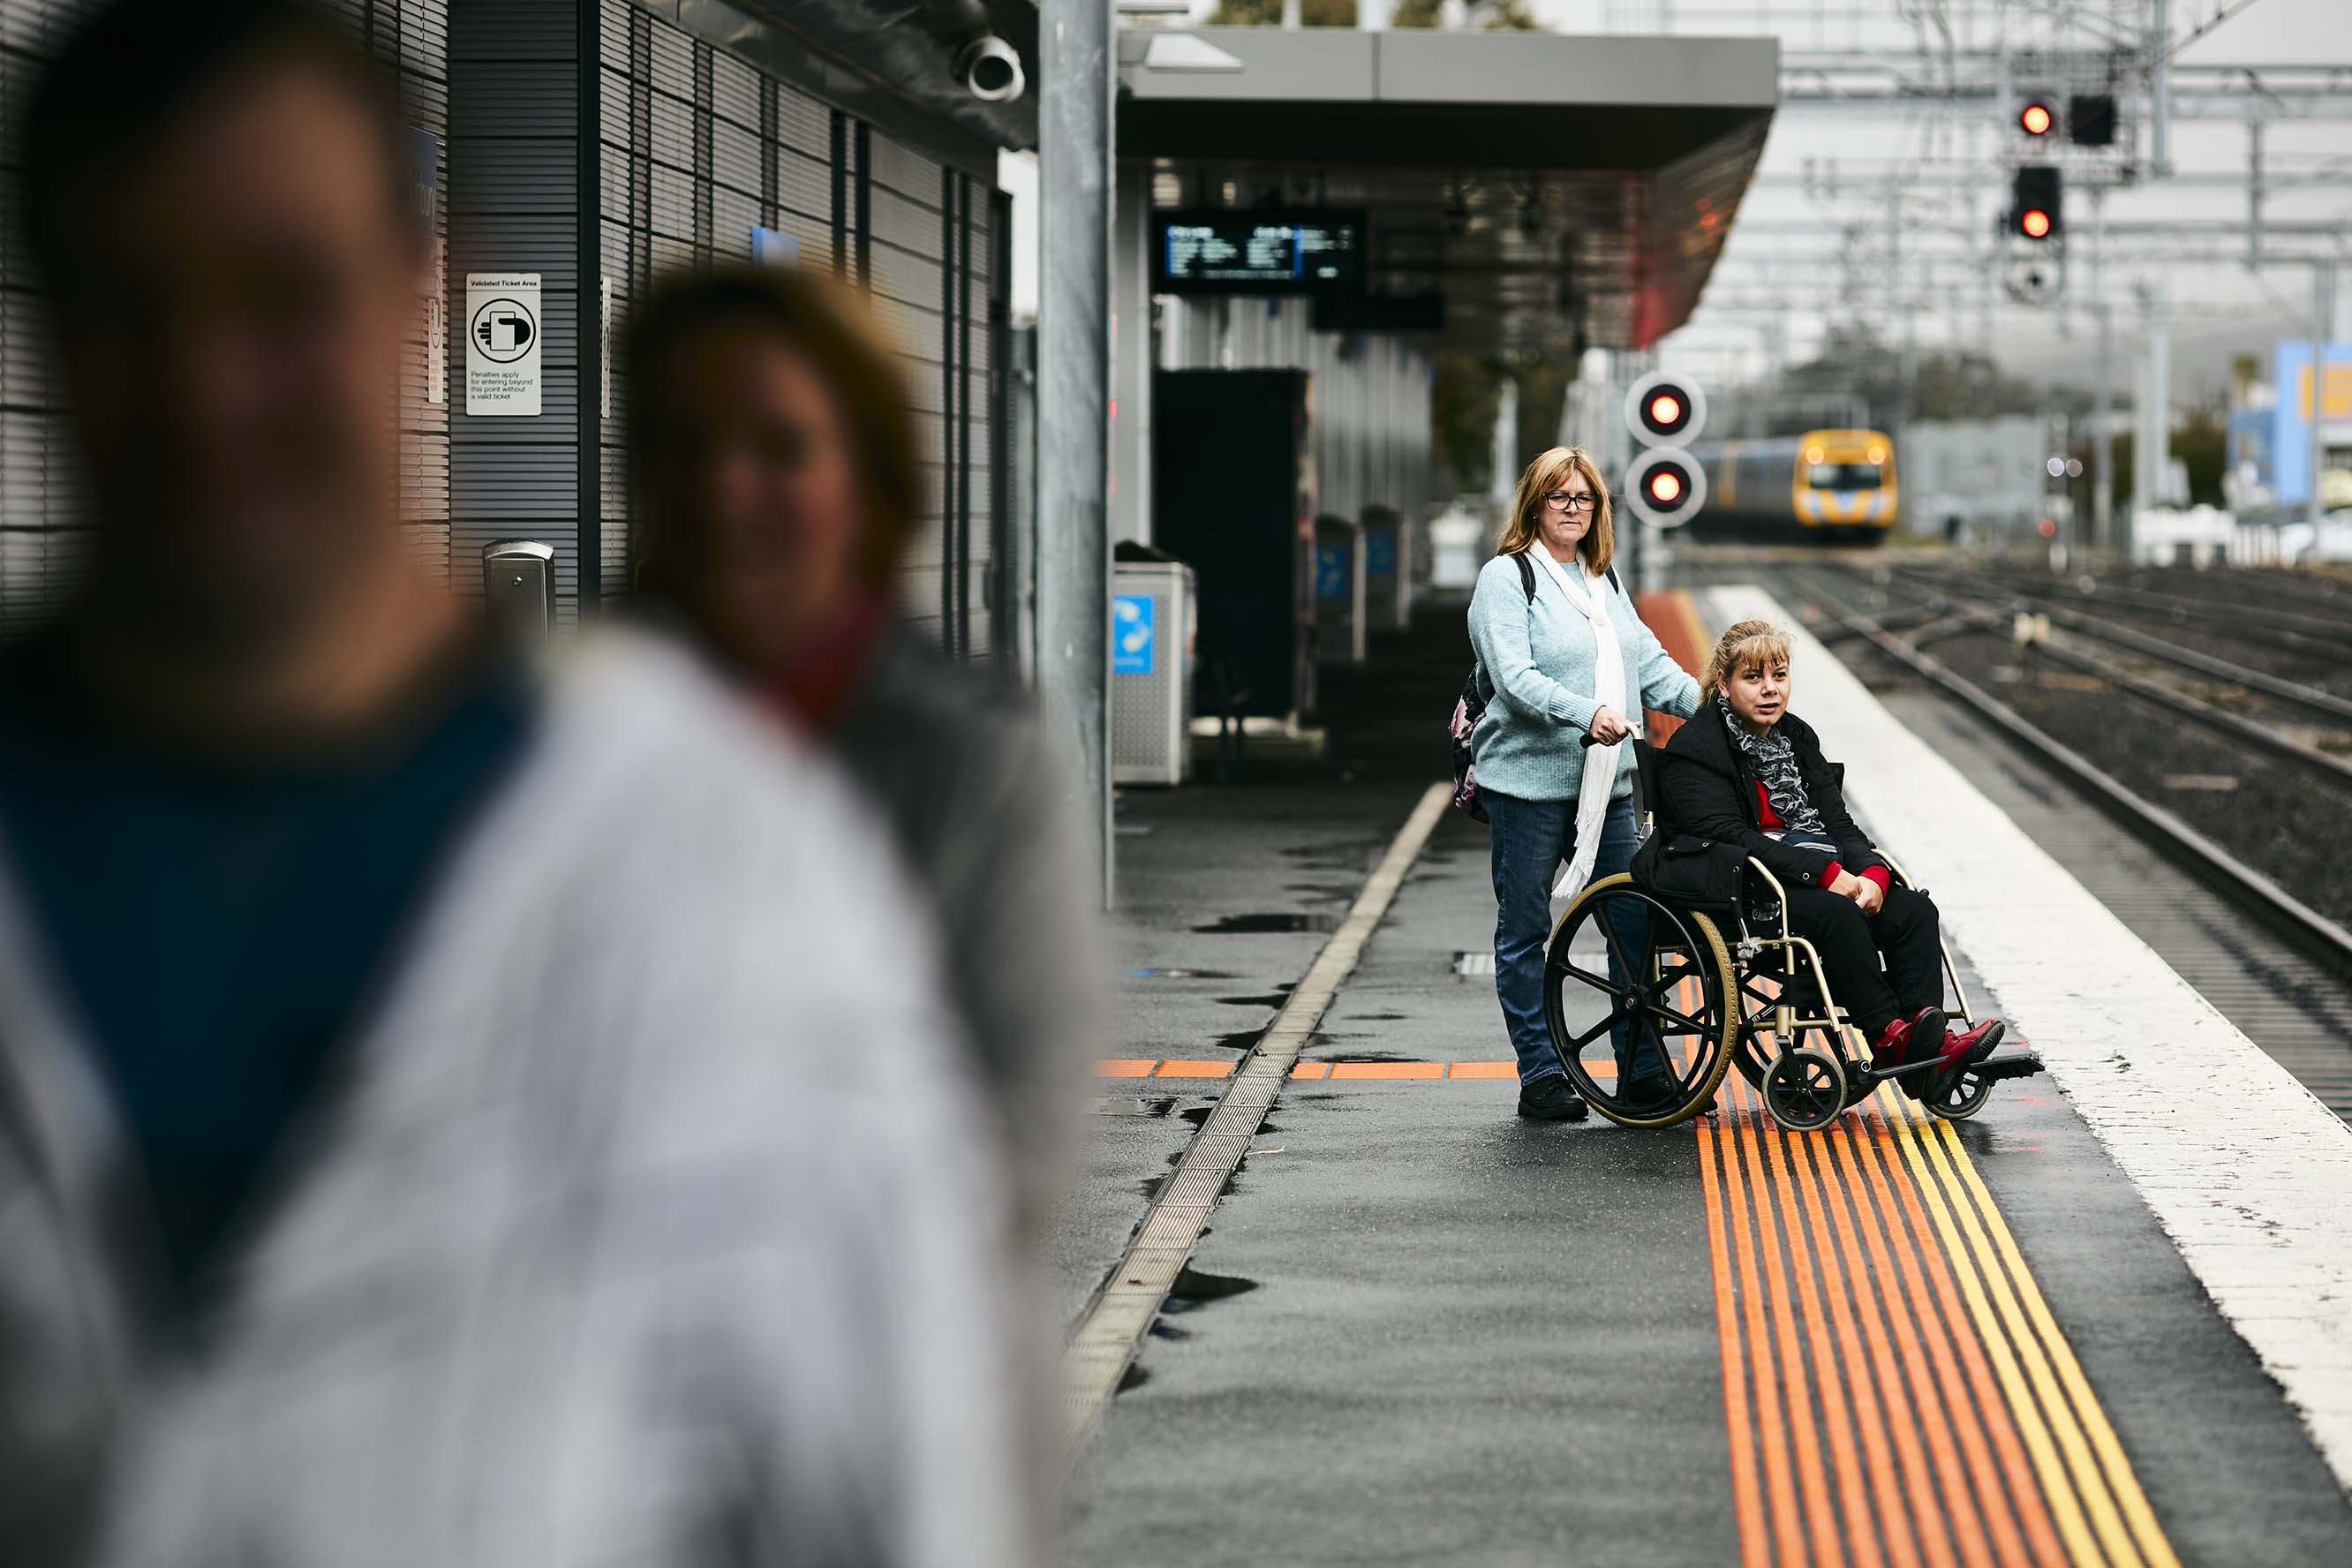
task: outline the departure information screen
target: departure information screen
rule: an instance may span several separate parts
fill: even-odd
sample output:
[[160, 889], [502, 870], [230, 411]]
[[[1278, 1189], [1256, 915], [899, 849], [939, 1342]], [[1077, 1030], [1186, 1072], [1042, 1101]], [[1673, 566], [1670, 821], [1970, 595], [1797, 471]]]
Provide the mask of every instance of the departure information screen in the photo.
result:
[[1154, 216], [1154, 289], [1156, 292], [1269, 293], [1360, 290], [1365, 275], [1366, 220], [1362, 211], [1328, 209], [1161, 212]]

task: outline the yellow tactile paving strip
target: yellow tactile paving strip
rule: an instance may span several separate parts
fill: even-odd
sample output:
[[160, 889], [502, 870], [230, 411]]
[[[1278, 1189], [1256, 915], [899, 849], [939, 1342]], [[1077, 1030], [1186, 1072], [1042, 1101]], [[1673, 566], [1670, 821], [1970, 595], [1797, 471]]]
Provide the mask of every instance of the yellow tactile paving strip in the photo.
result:
[[[1745, 1564], [1853, 1563], [1859, 1568], [1981, 1568], [2011, 1563], [2177, 1567], [2177, 1561], [2107, 1418], [1957, 1131], [1887, 1086], [1820, 1133], [1784, 1133], [1736, 1073], [1727, 1078], [1715, 1111], [1694, 1121], [1705, 1187], [1735, 1502]], [[1695, 669], [1713, 641], [1688, 594], [1643, 595], [1643, 612], [1671, 653]]]

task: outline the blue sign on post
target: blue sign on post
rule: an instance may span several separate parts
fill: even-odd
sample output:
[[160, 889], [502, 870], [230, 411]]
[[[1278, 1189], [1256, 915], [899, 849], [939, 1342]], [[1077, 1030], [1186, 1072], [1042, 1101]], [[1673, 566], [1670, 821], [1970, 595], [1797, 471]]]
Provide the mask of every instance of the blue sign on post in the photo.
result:
[[1365, 534], [1366, 574], [1375, 576], [1393, 574], [1396, 570], [1396, 533], [1383, 529]]
[[1113, 600], [1113, 673], [1126, 675], [1148, 675], [1153, 672], [1155, 653], [1154, 601], [1149, 595], [1116, 595]]
[[1349, 545], [1342, 543], [1318, 545], [1316, 552], [1315, 594], [1319, 599], [1342, 599], [1349, 596]]

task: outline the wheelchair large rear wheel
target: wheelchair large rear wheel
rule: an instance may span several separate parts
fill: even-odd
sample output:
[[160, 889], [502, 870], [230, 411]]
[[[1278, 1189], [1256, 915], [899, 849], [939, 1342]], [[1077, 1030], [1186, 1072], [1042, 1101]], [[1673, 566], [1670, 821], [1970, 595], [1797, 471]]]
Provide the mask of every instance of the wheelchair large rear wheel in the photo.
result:
[[[1706, 915], [1675, 907], [1637, 889], [1629, 875], [1618, 874], [1588, 885], [1562, 915], [1546, 952], [1546, 1013], [1552, 1039], [1574, 1086], [1601, 1116], [1628, 1126], [1666, 1126], [1688, 1118], [1710, 1104], [1731, 1062], [1741, 1020], [1735, 971], [1719, 931]], [[1621, 1068], [1640, 1066], [1644, 1058], [1659, 1062], [1667, 1082], [1664, 1096], [1642, 1102], [1621, 1095]], [[1634, 1060], [1620, 1062], [1617, 1034], [1622, 1031], [1624, 1053]]]

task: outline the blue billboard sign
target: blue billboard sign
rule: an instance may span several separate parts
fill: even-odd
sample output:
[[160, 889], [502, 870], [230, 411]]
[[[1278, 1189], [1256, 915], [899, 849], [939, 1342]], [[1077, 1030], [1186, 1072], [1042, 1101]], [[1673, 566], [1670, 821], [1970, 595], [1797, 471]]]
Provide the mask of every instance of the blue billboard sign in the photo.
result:
[[1155, 602], [1149, 595], [1116, 595], [1113, 600], [1113, 673], [1124, 675], [1151, 675], [1155, 661]]
[[[2312, 394], [2312, 342], [2308, 340], [2279, 340], [2274, 346], [2274, 401], [2270, 461], [2273, 495], [2280, 503], [2299, 504], [2308, 499]], [[2322, 432], [2330, 447], [2347, 444], [2346, 426], [2352, 426], [2352, 342], [2332, 342], [2326, 344], [2320, 397]]]
[[1382, 528], [1368, 531], [1365, 536], [1366, 569], [1368, 575], [1377, 576], [1392, 575], [1396, 572], [1397, 535], [1392, 530]]

